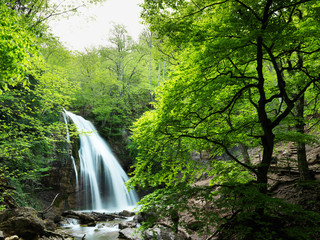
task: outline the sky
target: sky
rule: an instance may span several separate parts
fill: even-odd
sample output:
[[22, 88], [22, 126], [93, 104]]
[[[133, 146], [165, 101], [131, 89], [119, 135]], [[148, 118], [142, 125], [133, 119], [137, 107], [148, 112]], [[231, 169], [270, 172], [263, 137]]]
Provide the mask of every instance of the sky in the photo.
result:
[[137, 5], [143, 2], [143, 0], [107, 0], [104, 3], [81, 8], [78, 11], [76, 15], [66, 18], [52, 19], [48, 22], [52, 33], [60, 38], [60, 41], [70, 50], [82, 51], [86, 48], [102, 45], [106, 45], [109, 37], [109, 33], [114, 23], [115, 24], [121, 24], [125, 25], [129, 35], [133, 37], [134, 40], [137, 40], [144, 27], [141, 23], [140, 14], [141, 8]]

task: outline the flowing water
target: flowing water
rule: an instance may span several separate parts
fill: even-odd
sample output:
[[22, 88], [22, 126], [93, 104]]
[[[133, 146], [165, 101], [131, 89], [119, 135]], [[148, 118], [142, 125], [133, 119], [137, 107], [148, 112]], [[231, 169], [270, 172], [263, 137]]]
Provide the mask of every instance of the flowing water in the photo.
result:
[[[125, 184], [129, 179], [127, 175], [113, 154], [107, 143], [104, 140], [99, 134], [96, 129], [90, 121], [86, 120], [82, 117], [68, 111], [65, 111], [65, 115], [69, 117], [76, 126], [79, 132], [80, 146], [79, 152], [80, 164], [80, 169], [77, 181], [79, 191], [84, 199], [83, 203], [84, 205], [82, 210], [89, 210], [115, 212], [123, 210], [129, 210], [135, 207], [138, 201], [138, 197], [135, 191], [133, 190], [128, 191]], [[78, 172], [75, 165], [74, 163], [76, 173]]]
[[[68, 222], [62, 226], [63, 232], [72, 235], [74, 238], [74, 240], [81, 240], [85, 234], [85, 240], [118, 240], [119, 232], [118, 223], [125, 221], [123, 220], [116, 220], [105, 222], [101, 222], [96, 225], [97, 226], [91, 227], [86, 227], [82, 226], [74, 219], [68, 219], [67, 218]], [[127, 221], [130, 220], [129, 218]]]
[[[72, 159], [76, 177], [76, 187], [80, 204], [79, 210], [91, 211], [91, 210], [103, 212], [119, 212], [123, 210], [131, 210], [135, 208], [139, 199], [135, 191], [133, 190], [128, 191], [125, 184], [129, 179], [127, 175], [113, 154], [108, 145], [98, 133], [96, 129], [91, 122], [86, 120], [82, 117], [65, 110], [63, 114], [66, 124], [68, 134], [67, 139], [70, 141], [68, 126], [69, 117], [76, 126], [79, 133], [80, 147], [79, 151], [80, 165], [79, 172], [73, 157]], [[81, 236], [84, 232], [88, 235], [93, 235], [92, 239], [117, 239], [118, 233], [117, 222], [109, 222], [94, 228], [84, 228], [77, 224], [71, 224], [68, 228], [75, 234]]]

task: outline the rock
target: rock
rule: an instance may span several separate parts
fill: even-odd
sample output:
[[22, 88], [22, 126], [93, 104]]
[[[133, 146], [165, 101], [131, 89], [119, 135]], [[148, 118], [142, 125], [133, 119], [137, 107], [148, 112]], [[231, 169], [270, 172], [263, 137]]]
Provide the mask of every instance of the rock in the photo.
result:
[[124, 218], [118, 214], [110, 214], [104, 213], [92, 212], [92, 216], [97, 220], [95, 221], [111, 221], [117, 218]]
[[119, 232], [119, 238], [121, 238], [129, 240], [142, 240], [143, 238], [141, 236], [140, 232], [136, 232], [137, 230], [138, 229], [131, 228], [127, 228], [122, 230]]
[[16, 235], [11, 236], [4, 239], [6, 240], [19, 240], [19, 237]]
[[120, 212], [119, 215], [122, 216], [126, 217], [130, 217], [135, 215], [135, 213], [127, 210], [124, 210]]
[[74, 211], [69, 210], [62, 213], [62, 216], [65, 217], [77, 219], [79, 219], [80, 223], [81, 224], [89, 226], [95, 226], [96, 224], [96, 222], [94, 218], [88, 214]]
[[137, 224], [136, 222], [132, 221], [128, 221], [126, 222], [120, 222], [119, 225], [119, 229], [131, 228], [135, 228]]
[[57, 216], [54, 216], [53, 220], [55, 224], [56, 222], [56, 224], [61, 222], [63, 220], [61, 216], [60, 215], [55, 215]]
[[159, 239], [160, 239], [161, 232], [160, 228], [155, 228], [157, 227], [150, 229], [149, 229], [144, 232], [144, 237], [146, 240]]
[[0, 240], [4, 240], [4, 236], [3, 231], [0, 231]]
[[202, 222], [198, 221], [192, 221], [187, 224], [187, 228], [192, 230], [193, 231], [197, 231], [201, 229], [201, 227], [202, 229], [204, 224]]
[[55, 231], [57, 227], [53, 220], [49, 219], [46, 219], [44, 220], [45, 226], [46, 229], [51, 231]]
[[43, 220], [37, 217], [37, 212], [35, 209], [27, 207], [28, 208], [22, 208], [10, 209], [3, 211], [0, 215], [0, 228], [5, 234], [10, 236], [15, 235], [19, 236], [25, 240], [31, 240], [36, 239], [43, 233], [45, 229], [45, 225]]
[[104, 228], [104, 224], [100, 224], [96, 227], [99, 229], [100, 229]]
[[144, 239], [149, 240], [155, 240], [153, 239], [162, 240], [173, 240], [171, 239], [178, 240], [188, 240], [189, 238], [182, 233], [181, 232], [177, 233], [174, 232], [170, 229], [166, 227], [157, 227], [159, 226], [152, 228], [145, 231], [144, 234]]
[[153, 213], [139, 212], [138, 214], [134, 216], [134, 221], [135, 221], [139, 223], [140, 223], [144, 222], [148, 220], [148, 218], [156, 218], [155, 214]]
[[38, 240], [64, 240], [65, 238], [61, 235], [58, 233], [50, 231], [45, 231], [45, 232], [41, 238]]

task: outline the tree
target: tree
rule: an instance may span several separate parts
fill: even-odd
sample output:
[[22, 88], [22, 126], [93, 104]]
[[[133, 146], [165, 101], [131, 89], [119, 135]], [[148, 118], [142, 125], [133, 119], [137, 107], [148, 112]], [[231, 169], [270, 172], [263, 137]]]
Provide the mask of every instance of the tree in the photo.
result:
[[51, 1], [45, 0], [47, 1], [39, 0], [4, 0], [3, 2], [11, 9], [17, 12], [21, 16], [22, 16], [24, 20], [29, 22], [34, 29], [40, 25], [44, 26], [43, 24], [47, 19], [63, 15], [70, 15], [70, 13], [75, 12], [81, 7], [83, 7], [89, 4], [95, 4], [105, 1], [103, 0], [67, 0], [69, 1], [61, 0]]
[[[270, 0], [258, 1], [206, 1], [161, 0], [157, 1], [145, 1], [143, 5], [144, 10], [142, 15], [153, 31], [164, 40], [167, 45], [175, 48], [176, 65], [170, 78], [158, 92], [155, 110], [147, 113], [135, 123], [133, 130], [133, 140], [139, 144], [140, 156], [137, 161], [131, 184], [158, 186], [165, 183], [168, 187], [174, 187], [185, 181], [192, 183], [194, 177], [205, 171], [214, 177], [212, 184], [228, 185], [232, 184], [247, 183], [251, 178], [242, 171], [234, 171], [239, 167], [255, 175], [254, 183], [262, 197], [267, 193], [268, 174], [276, 142], [301, 138], [306, 139], [305, 134], [295, 130], [287, 132], [283, 127], [288, 123], [290, 114], [298, 104], [299, 100], [310, 87], [319, 83], [319, 30], [312, 27], [318, 24], [317, 16], [319, 7], [317, 1], [301, 1], [297, 0], [279, 1]], [[254, 165], [244, 163], [228, 149], [241, 142], [249, 147], [262, 146], [262, 160]], [[210, 153], [212, 157], [208, 163], [190, 159], [191, 152], [196, 150], [200, 153], [204, 150]], [[268, 212], [267, 207], [259, 200], [254, 211], [258, 219]], [[214, 161], [213, 157], [225, 151], [232, 160], [231, 164]], [[303, 57], [304, 65], [299, 64], [299, 57]]]
[[110, 109], [109, 114], [104, 114], [99, 118], [104, 117], [104, 123], [109, 122], [108, 130], [113, 130], [113, 134], [117, 135], [122, 133], [125, 128], [131, 124], [135, 116], [139, 115], [144, 111], [144, 107], [148, 104], [149, 100], [146, 96], [153, 86], [148, 85], [147, 70], [147, 58], [148, 52], [143, 44], [134, 42], [123, 25], [115, 25], [110, 33], [109, 40], [109, 46], [101, 47], [98, 51], [102, 66], [107, 70], [107, 75], [105, 76], [103, 81], [109, 85], [107, 96], [109, 100], [108, 104], [104, 103], [99, 108], [101, 114], [103, 109]]
[[2, 30], [0, 33], [0, 60], [2, 63], [0, 69], [0, 85], [1, 91], [8, 90], [8, 87], [17, 85], [19, 83], [26, 85], [27, 81], [28, 81], [23, 74], [30, 67], [30, 63], [28, 60], [32, 55], [36, 54], [36, 48], [33, 43], [36, 39], [34, 34], [31, 33], [23, 23], [21, 17], [17, 16], [14, 11], [10, 10], [3, 2], [0, 5], [1, 16], [0, 14], [0, 25]]
[[[15, 11], [7, 7], [6, 3], [0, 2], [0, 8], [1, 12], [0, 17], [0, 59], [2, 63], [0, 71], [0, 173], [0, 208], [2, 208], [3, 198], [8, 195], [6, 190], [16, 188], [15, 194], [19, 194], [18, 199], [23, 205], [27, 195], [21, 190], [25, 187], [34, 190], [36, 183], [44, 171], [48, 170], [48, 165], [53, 159], [53, 153], [56, 142], [61, 139], [60, 111], [70, 103], [74, 86], [70, 86], [62, 71], [58, 71], [44, 62], [37, 44], [40, 44], [39, 37], [37, 29], [33, 29], [25, 19]], [[2, 187], [4, 186], [10, 186], [10, 188]]]

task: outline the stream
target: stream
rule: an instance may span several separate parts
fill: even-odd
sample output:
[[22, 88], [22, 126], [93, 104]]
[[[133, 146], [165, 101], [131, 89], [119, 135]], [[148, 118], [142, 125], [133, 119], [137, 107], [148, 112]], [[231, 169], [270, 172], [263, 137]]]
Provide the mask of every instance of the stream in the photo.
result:
[[69, 235], [73, 236], [75, 240], [81, 240], [85, 234], [85, 240], [118, 240], [119, 238], [119, 223], [133, 220], [133, 217], [129, 217], [125, 219], [117, 219], [110, 221], [106, 221], [98, 222], [96, 226], [93, 227], [85, 226], [80, 225], [77, 219], [69, 218], [66, 219], [66, 223], [62, 224], [62, 225], [59, 232], [68, 234]]

